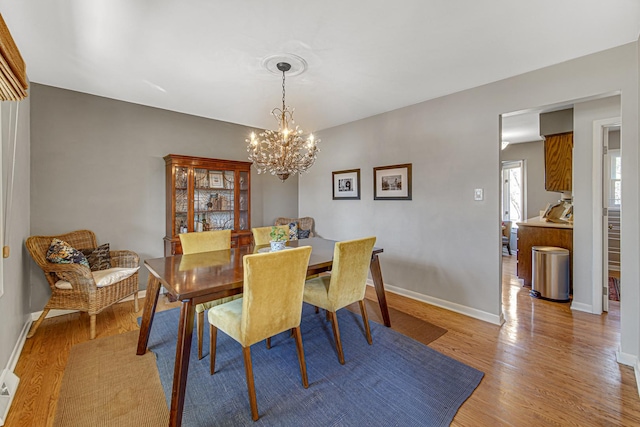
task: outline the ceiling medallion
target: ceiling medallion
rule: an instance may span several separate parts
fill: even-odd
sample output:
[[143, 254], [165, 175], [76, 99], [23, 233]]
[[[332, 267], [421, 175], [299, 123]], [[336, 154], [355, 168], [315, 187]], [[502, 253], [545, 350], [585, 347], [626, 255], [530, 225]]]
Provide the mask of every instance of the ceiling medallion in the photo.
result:
[[[295, 62], [295, 69], [290, 62], [281, 61], [274, 64], [278, 71], [282, 73], [282, 108], [275, 108], [270, 112], [278, 122], [278, 130], [265, 130], [258, 135], [252, 133], [250, 139], [245, 140], [248, 144], [249, 160], [251, 160], [258, 173], [268, 172], [277, 176], [283, 182], [291, 175], [307, 171], [314, 163], [317, 157], [319, 139], [316, 140], [312, 133], [305, 138], [302, 131], [293, 119], [294, 109], [286, 106], [285, 101], [285, 73], [292, 71], [299, 74], [306, 70], [306, 63], [302, 58], [294, 57], [300, 59]], [[263, 60], [263, 66], [268, 69], [272, 66], [274, 60], [282, 59], [282, 55], [276, 55]]]

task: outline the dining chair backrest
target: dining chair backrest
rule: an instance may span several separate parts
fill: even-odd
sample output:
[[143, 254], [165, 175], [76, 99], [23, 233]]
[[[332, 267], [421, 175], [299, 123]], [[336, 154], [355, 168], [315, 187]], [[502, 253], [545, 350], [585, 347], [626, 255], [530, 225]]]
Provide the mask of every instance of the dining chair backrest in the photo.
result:
[[242, 314], [240, 329], [241, 342], [242, 346], [249, 346], [259, 341], [300, 325], [304, 287], [308, 264], [312, 248], [308, 246], [274, 252], [247, 255], [243, 258], [244, 276]]
[[213, 251], [222, 250], [231, 248], [231, 230], [219, 230], [200, 232], [195, 232], [179, 234], [183, 254], [190, 254]]
[[376, 240], [375, 236], [366, 238], [347, 241], [337, 242], [334, 248], [334, 255], [329, 288], [328, 293], [328, 298], [335, 311], [352, 303], [363, 299], [365, 294], [367, 278], [373, 249]]
[[[266, 227], [262, 227], [252, 228], [253, 237], [254, 241], [254, 245], [258, 246], [263, 245], [268, 245], [271, 240], [270, 234], [272, 230], [272, 226], [268, 226]], [[284, 231], [286, 240], [289, 240], [289, 226], [287, 225], [276, 226]]]
[[505, 237], [511, 237], [512, 221], [503, 221], [504, 228], [503, 226], [502, 231], [502, 235]]

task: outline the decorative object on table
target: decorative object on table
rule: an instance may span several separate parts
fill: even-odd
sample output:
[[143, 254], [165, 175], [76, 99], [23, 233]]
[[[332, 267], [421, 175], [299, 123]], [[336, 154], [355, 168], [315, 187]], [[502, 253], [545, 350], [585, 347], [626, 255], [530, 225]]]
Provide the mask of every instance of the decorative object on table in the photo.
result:
[[360, 169], [352, 169], [350, 170], [337, 171], [332, 172], [333, 194], [333, 200], [360, 200]]
[[[268, 172], [277, 176], [283, 182], [291, 175], [307, 171], [314, 163], [317, 157], [319, 139], [316, 140], [312, 133], [305, 139], [303, 135], [303, 131], [293, 120], [294, 109], [286, 106], [285, 101], [285, 73], [292, 69], [291, 63], [282, 61], [276, 64], [277, 69], [282, 73], [282, 108], [274, 108], [271, 113], [277, 121], [279, 126], [277, 131], [266, 129], [258, 135], [252, 133], [250, 139], [245, 140], [248, 144], [249, 160], [251, 160], [258, 173]], [[293, 56], [294, 63], [296, 67], [295, 74], [299, 74], [306, 69], [306, 62], [301, 58]], [[267, 68], [273, 63], [268, 57], [264, 63]]]
[[[74, 310], [87, 312], [90, 317], [90, 340], [96, 337], [96, 315], [106, 308], [130, 295], [134, 295], [134, 310], [138, 312], [138, 280], [139, 258], [135, 252], [123, 250], [109, 252], [111, 268], [102, 270], [92, 271], [84, 255], [79, 251], [99, 248], [94, 232], [87, 230], [79, 230], [62, 235], [52, 236], [30, 236], [25, 243], [27, 249], [34, 260], [43, 271], [51, 290], [51, 295], [40, 316], [33, 325], [27, 337], [32, 337], [51, 309]], [[55, 259], [52, 254], [49, 258], [47, 254], [54, 240], [66, 242], [69, 248], [67, 252], [74, 255], [71, 263], [65, 260], [51, 262], [48, 258]]]
[[221, 172], [213, 171], [209, 171], [209, 187], [212, 188], [224, 188], [224, 182], [223, 173]]
[[287, 232], [280, 227], [276, 226], [271, 226], [270, 236], [271, 240], [270, 243], [272, 252], [283, 250], [285, 248], [287, 239]]
[[[255, 227], [251, 229], [253, 238], [253, 242], [254, 246], [264, 246], [269, 245], [271, 240], [272, 240], [270, 235], [272, 230], [272, 226], [266, 226], [264, 227]], [[283, 233], [288, 236], [288, 225], [278, 225], [277, 227], [281, 228]]]
[[412, 200], [412, 163], [404, 164], [378, 167], [374, 167], [374, 200]]

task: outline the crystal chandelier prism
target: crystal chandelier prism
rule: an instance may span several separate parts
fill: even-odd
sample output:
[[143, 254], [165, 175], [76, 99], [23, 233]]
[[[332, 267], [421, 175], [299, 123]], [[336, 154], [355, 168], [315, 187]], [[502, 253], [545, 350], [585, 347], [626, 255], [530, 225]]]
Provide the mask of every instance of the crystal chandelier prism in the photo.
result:
[[315, 139], [312, 133], [305, 138], [302, 131], [293, 119], [294, 109], [285, 106], [285, 73], [291, 69], [291, 65], [286, 62], [278, 62], [277, 67], [282, 73], [282, 109], [274, 108], [271, 113], [278, 122], [278, 130], [265, 130], [258, 135], [252, 133], [250, 139], [245, 140], [248, 144], [249, 161], [250, 159], [259, 173], [268, 172], [277, 176], [283, 182], [291, 175], [299, 174], [308, 170], [314, 163], [317, 157], [319, 139]]

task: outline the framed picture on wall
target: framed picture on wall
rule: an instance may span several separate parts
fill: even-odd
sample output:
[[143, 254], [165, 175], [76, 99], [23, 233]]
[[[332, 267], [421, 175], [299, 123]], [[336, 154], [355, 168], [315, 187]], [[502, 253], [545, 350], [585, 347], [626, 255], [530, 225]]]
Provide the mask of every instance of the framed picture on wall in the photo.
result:
[[332, 172], [333, 192], [333, 200], [360, 200], [360, 169], [353, 169], [351, 170], [345, 170]]
[[378, 167], [374, 167], [374, 200], [412, 200], [412, 163], [404, 164]]

